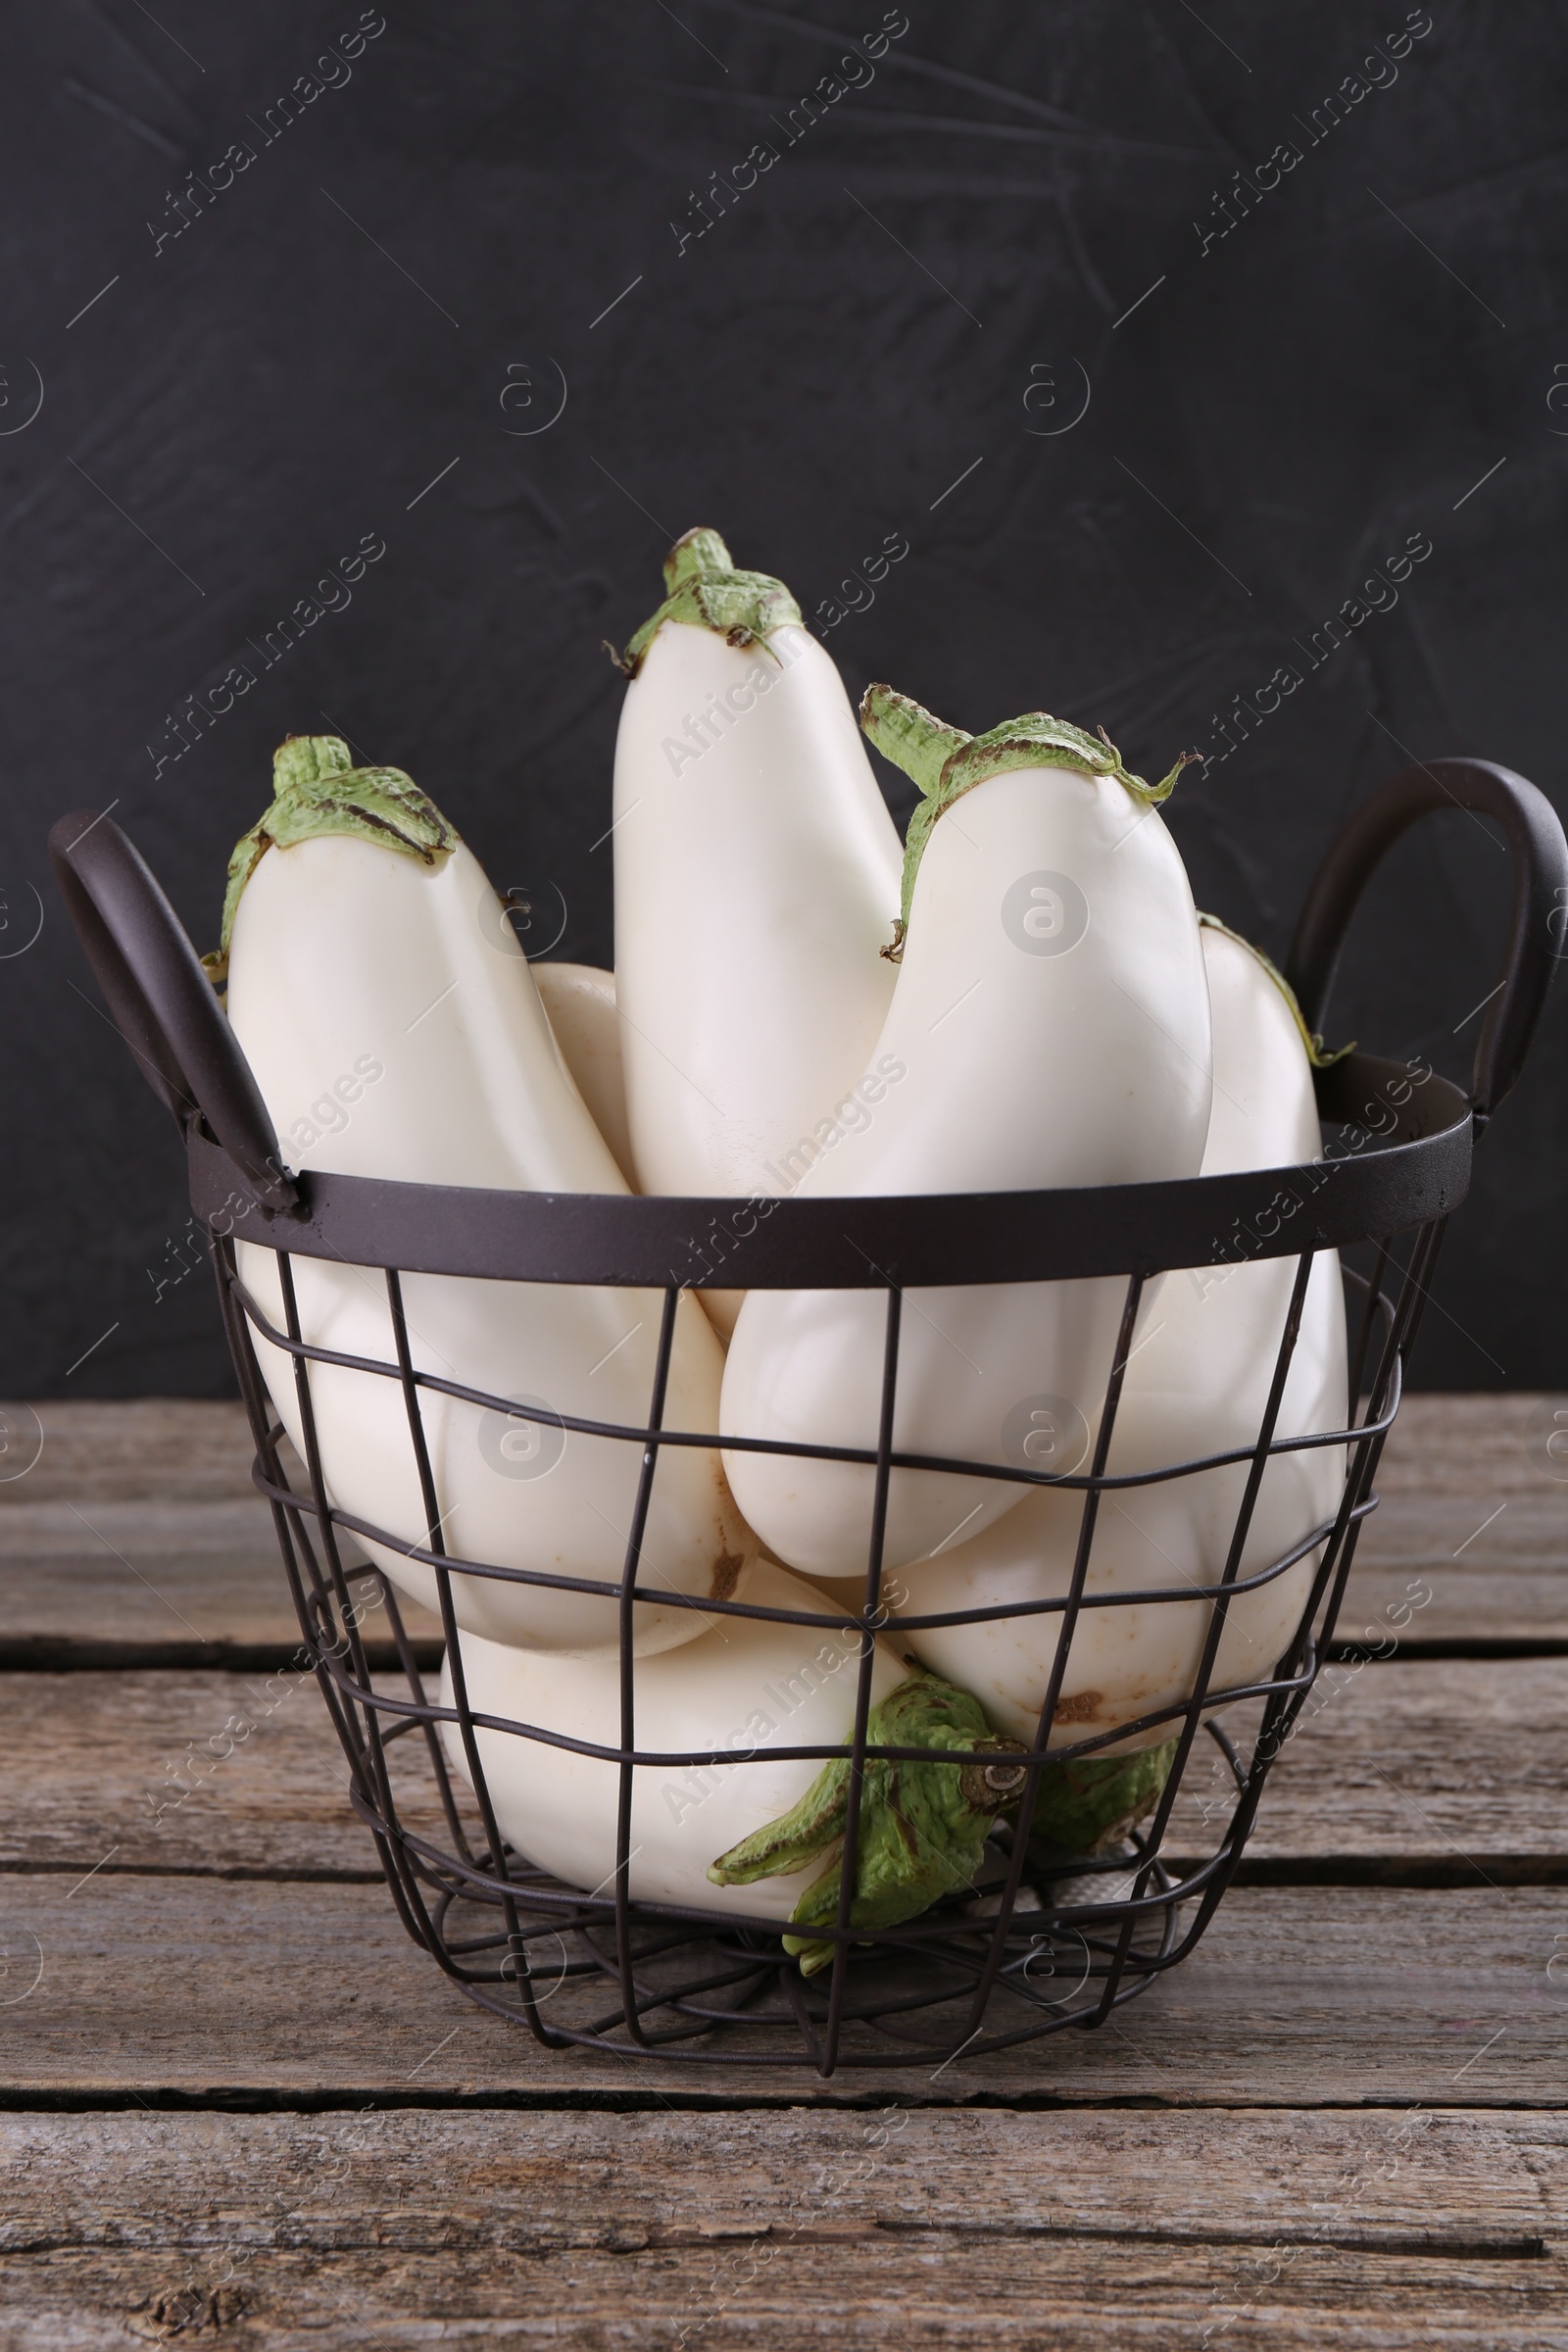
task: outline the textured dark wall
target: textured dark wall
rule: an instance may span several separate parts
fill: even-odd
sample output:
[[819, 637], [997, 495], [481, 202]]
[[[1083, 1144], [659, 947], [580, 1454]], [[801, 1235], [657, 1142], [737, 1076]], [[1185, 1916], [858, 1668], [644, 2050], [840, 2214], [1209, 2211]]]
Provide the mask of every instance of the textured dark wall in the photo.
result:
[[[853, 692], [882, 675], [975, 730], [1031, 706], [1105, 727], [1145, 773], [1198, 746], [1171, 817], [1200, 900], [1278, 952], [1310, 868], [1346, 808], [1408, 754], [1485, 753], [1531, 774], [1560, 805], [1568, 385], [1564, 10], [1432, 0], [1432, 12], [1291, 0], [954, 7], [835, 0], [786, 10], [726, 0], [582, 0], [581, 6], [388, 0], [386, 21], [357, 8], [68, 0], [12, 16], [0, 115], [7, 270], [0, 482], [5, 653], [0, 1021], [6, 1122], [3, 1394], [216, 1393], [228, 1378], [206, 1274], [175, 1281], [186, 1221], [176, 1142], [105, 1020], [48, 883], [42, 836], [61, 809], [114, 804], [204, 947], [215, 942], [226, 852], [265, 803], [273, 742], [332, 724], [367, 757], [405, 764], [450, 812], [498, 880], [563, 894], [564, 955], [608, 958], [610, 764], [620, 684], [599, 648], [651, 610], [667, 540], [699, 520], [794, 586], [809, 616], [896, 532], [911, 551], [827, 636]], [[1432, 1386], [1568, 1383], [1562, 1334], [1565, 992], [1518, 1097], [1497, 1123], [1450, 1243], [1419, 1370]], [[1335, 1027], [1458, 1067], [1493, 975], [1506, 860], [1485, 827], [1456, 812], [1407, 847], [1369, 907]], [[1303, 679], [1224, 760], [1223, 713], [1287, 663]], [[1356, 595], [1379, 605], [1313, 669], [1311, 635]], [[268, 667], [268, 631], [312, 596], [334, 605]], [[317, 588], [368, 536], [385, 549], [356, 581]], [[1411, 541], [1431, 551], [1389, 586], [1361, 586]]]

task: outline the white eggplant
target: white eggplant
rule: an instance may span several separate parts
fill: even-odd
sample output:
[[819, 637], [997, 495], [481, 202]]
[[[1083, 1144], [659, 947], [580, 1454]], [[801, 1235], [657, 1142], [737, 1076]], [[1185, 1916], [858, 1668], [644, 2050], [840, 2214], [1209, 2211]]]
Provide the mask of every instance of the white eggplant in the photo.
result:
[[[1298, 1266], [1295, 1256], [1173, 1273], [1159, 1291], [1147, 1335], [1129, 1362], [1106, 1466], [1122, 1476], [1256, 1443]], [[1201, 936], [1213, 1011], [1214, 1109], [1201, 1172], [1211, 1175], [1308, 1163], [1322, 1156], [1308, 1042], [1285, 983], [1249, 945], [1204, 916]], [[1050, 1739], [1057, 1746], [1097, 1735], [1187, 1696], [1208, 1632], [1210, 1602], [1086, 1608], [1079, 1617]], [[1100, 1502], [1086, 1594], [1218, 1584], [1225, 1568], [1249, 1468], [1246, 1462], [1168, 1483], [1108, 1491]], [[972, 1544], [905, 1570], [891, 1598], [903, 1614], [1010, 1606], [1064, 1596], [1070, 1586], [1083, 1508], [1082, 1491], [1043, 1488]], [[1032, 1742], [1048, 1689], [1062, 1619], [1054, 1613], [906, 1635], [924, 1662], [974, 1690], [998, 1727]], [[1276, 1428], [1282, 1438], [1341, 1429], [1348, 1409], [1345, 1307], [1337, 1252], [1316, 1255]], [[1254, 1576], [1333, 1519], [1344, 1482], [1344, 1449], [1336, 1446], [1275, 1456], [1262, 1483], [1238, 1573]], [[1209, 1687], [1217, 1689], [1264, 1680], [1295, 1633], [1322, 1549], [1316, 1545], [1277, 1579], [1230, 1602]], [[1133, 1740], [1166, 1740], [1168, 1723]], [[1259, 1197], [1258, 1217], [1275, 1206], [1272, 1191]]]
[[[1112, 1184], [1197, 1174], [1210, 1112], [1210, 1019], [1197, 919], [1181, 859], [1152, 803], [1169, 792], [1176, 772], [1152, 789], [1125, 772], [1112, 747], [1038, 712], [971, 740], [882, 686], [869, 689], [861, 715], [872, 741], [906, 767], [927, 796], [910, 823], [898, 988], [861, 1094], [861, 1117], [797, 1186], [796, 1197], [899, 1195]], [[894, 1444], [899, 1449], [1028, 1468], [1024, 1448], [1048, 1414], [1086, 1451], [1112, 1359], [1126, 1285], [1109, 1280], [909, 1291], [903, 1301]], [[882, 1378], [886, 1300], [880, 1292], [755, 1292], [746, 1298], [726, 1363], [720, 1427], [726, 1436], [874, 1447]], [[771, 1553], [817, 1579], [864, 1578], [873, 1480], [869, 1468], [730, 1450], [724, 1458], [738, 1502]], [[884, 1563], [892, 1571], [981, 1531], [1021, 1499], [1015, 1484], [904, 1469], [891, 1478]]]
[[[637, 1766], [633, 1776], [628, 1892], [637, 1899], [817, 1925], [835, 1916], [849, 1767], [772, 1754], [773, 1749], [850, 1744], [859, 1664], [859, 1638], [846, 1631], [729, 1617], [682, 1648], [638, 1662], [633, 1740], [641, 1751], [716, 1754], [712, 1764]], [[895, 1924], [972, 1878], [992, 1820], [1017, 1794], [1023, 1776], [968, 1695], [909, 1667], [885, 1637], [875, 1646], [869, 1743], [976, 1749], [995, 1762], [867, 1764], [853, 1916], [856, 1925]], [[610, 1890], [614, 1871], [619, 1767], [513, 1733], [478, 1727], [474, 1739], [501, 1833], [527, 1860], [590, 1893]], [[464, 1636], [461, 1655], [469, 1709], [614, 1750], [621, 1739], [619, 1676], [613, 1658], [547, 1659]], [[756, 1606], [821, 1612], [822, 1595], [765, 1560], [754, 1572], [745, 1597]], [[469, 1767], [459, 1728], [442, 1725], [447, 1756], [465, 1781]], [[790, 1939], [811, 1968], [831, 1950], [805, 1937]], [[442, 1674], [441, 1704], [455, 1705], [450, 1662]]]
[[[669, 597], [627, 648], [628, 687], [617, 739], [614, 775], [615, 965], [630, 1130], [640, 1190], [684, 1196], [781, 1196], [823, 1149], [823, 1137], [870, 1056], [896, 979], [883, 956], [898, 903], [901, 849], [833, 660], [805, 629], [790, 592], [769, 576], [735, 570], [717, 533], [695, 529], [677, 543], [664, 566]], [[738, 1310], [738, 1293], [705, 1291], [704, 1301], [726, 1336]], [[702, 1245], [723, 1257], [722, 1239]]]
[[[337, 738], [292, 739], [277, 756], [274, 804], [234, 853], [224, 921], [228, 1014], [293, 1166], [438, 1185], [621, 1195], [627, 1188], [564, 1066], [523, 956], [478, 864], [423, 795], [398, 770], [355, 770]], [[443, 1544], [450, 1552], [501, 1567], [619, 1584], [641, 1458], [638, 1445], [567, 1432], [554, 1414], [637, 1426], [647, 1422], [662, 1303], [658, 1294], [407, 1274], [402, 1285], [410, 1349], [416, 1369], [532, 1407], [532, 1421], [420, 1391]], [[319, 1363], [309, 1373], [325, 1485], [336, 1505], [427, 1548], [430, 1541], [399, 1382]], [[666, 1447], [658, 1465], [638, 1582], [707, 1598], [730, 1594], [755, 1551], [712, 1453]], [[617, 1642], [616, 1598], [459, 1575], [453, 1582], [459, 1622], [478, 1633], [550, 1650], [591, 1650]], [[362, 1267], [303, 1256], [292, 1262], [303, 1338], [326, 1349], [392, 1362], [397, 1352], [384, 1276]], [[704, 1317], [681, 1301], [665, 1409], [671, 1427], [713, 1428], [721, 1355]], [[241, 1277], [275, 1328], [286, 1326], [275, 1253], [241, 1240]], [[707, 1620], [695, 1612], [644, 1603], [638, 1611], [637, 1644], [654, 1649], [695, 1640]], [[263, 1375], [291, 1440], [304, 1450], [300, 1410], [290, 1358], [259, 1340]], [[437, 1605], [433, 1571], [370, 1542], [369, 1556], [418, 1601]]]
[[529, 965], [551, 1028], [574, 1083], [628, 1186], [636, 1185], [626, 1115], [624, 1079], [613, 972], [570, 962], [537, 961]]

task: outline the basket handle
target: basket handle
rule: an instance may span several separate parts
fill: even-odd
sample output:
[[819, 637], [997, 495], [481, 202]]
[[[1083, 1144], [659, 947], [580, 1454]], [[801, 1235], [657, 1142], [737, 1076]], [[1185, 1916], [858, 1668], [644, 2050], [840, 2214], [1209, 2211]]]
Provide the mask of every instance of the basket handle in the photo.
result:
[[1568, 924], [1568, 841], [1554, 809], [1540, 789], [1504, 766], [1469, 757], [1413, 764], [1383, 783], [1355, 810], [1328, 851], [1303, 903], [1285, 967], [1309, 1031], [1321, 1032], [1345, 938], [1361, 896], [1382, 858], [1410, 826], [1425, 815], [1455, 806], [1494, 817], [1504, 829], [1513, 865], [1513, 899], [1501, 971], [1477, 1044], [1470, 1099], [1478, 1133], [1511, 1090], [1522, 1070], [1559, 960], [1565, 952], [1564, 926]]
[[199, 1117], [248, 1179], [261, 1201], [275, 1209], [292, 1208], [298, 1190], [283, 1171], [279, 1145], [260, 1090], [185, 930], [144, 859], [120, 826], [89, 809], [61, 817], [49, 833], [49, 851], [58, 886], [115, 1023], [149, 1083], [185, 1135]]

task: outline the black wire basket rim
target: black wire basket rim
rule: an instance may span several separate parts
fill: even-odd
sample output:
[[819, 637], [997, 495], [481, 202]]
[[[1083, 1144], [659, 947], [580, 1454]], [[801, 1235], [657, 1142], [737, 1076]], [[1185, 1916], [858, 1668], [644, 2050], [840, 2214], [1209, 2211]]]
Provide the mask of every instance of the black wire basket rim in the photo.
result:
[[[233, 1159], [192, 1119], [187, 1130], [192, 1206], [212, 1230], [286, 1253], [412, 1273], [603, 1288], [881, 1290], [1024, 1284], [1236, 1265], [1391, 1236], [1448, 1215], [1468, 1190], [1475, 1122], [1469, 1098], [1432, 1070], [1358, 1053], [1317, 1074], [1320, 1114], [1362, 1138], [1339, 1155], [1283, 1167], [1145, 1183], [962, 1194], [725, 1200], [656, 1195], [573, 1195], [416, 1184], [305, 1169], [295, 1179], [299, 1204], [287, 1212], [267, 1207]], [[724, 1222], [729, 1246], [718, 1266], [699, 1262], [692, 1226]]]

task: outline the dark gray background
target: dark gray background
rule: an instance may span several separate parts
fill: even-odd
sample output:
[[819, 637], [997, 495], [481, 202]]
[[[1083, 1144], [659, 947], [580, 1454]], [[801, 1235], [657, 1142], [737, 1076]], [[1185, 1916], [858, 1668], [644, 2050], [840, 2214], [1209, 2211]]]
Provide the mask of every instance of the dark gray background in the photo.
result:
[[[700, 521], [793, 585], [808, 614], [894, 531], [912, 552], [828, 641], [853, 693], [881, 675], [974, 730], [1034, 706], [1111, 731], [1133, 767], [1159, 773], [1182, 745], [1216, 748], [1213, 713], [1259, 685], [1414, 531], [1433, 544], [1394, 610], [1371, 617], [1227, 762], [1188, 772], [1170, 815], [1200, 901], [1279, 953], [1309, 871], [1347, 808], [1405, 757], [1483, 753], [1532, 775], [1559, 804], [1568, 409], [1564, 11], [1433, 1], [1431, 33], [1313, 145], [1309, 122], [1405, 7], [1205, 4], [942, 7], [916, 0], [873, 76], [787, 148], [779, 118], [883, 21], [879, 0], [784, 10], [726, 0], [587, 0], [576, 6], [394, 0], [347, 80], [264, 145], [266, 114], [359, 10], [69, 0], [12, 15], [1, 113], [7, 258], [0, 487], [5, 656], [0, 1007], [6, 1120], [3, 1395], [220, 1393], [229, 1378], [207, 1276], [190, 1259], [176, 1140], [111, 1031], [49, 886], [42, 837], [57, 812], [114, 803], [203, 947], [216, 943], [226, 854], [269, 798], [269, 755], [281, 734], [338, 726], [367, 758], [404, 764], [453, 817], [498, 881], [564, 898], [564, 955], [609, 959], [611, 755], [621, 686], [599, 647], [646, 617], [669, 536]], [[1431, 1386], [1563, 1385], [1563, 993], [1451, 1236], [1417, 1372]], [[1485, 827], [1455, 812], [1406, 847], [1369, 905], [1333, 1028], [1461, 1068], [1496, 956], [1507, 861]], [[387, 554], [175, 763], [165, 718], [181, 697], [208, 690], [368, 531]], [[1200, 249], [1217, 190], [1294, 138], [1302, 160], [1229, 236]], [[779, 162], [682, 252], [692, 194], [764, 137]], [[177, 239], [165, 198], [238, 139], [257, 159]]]

